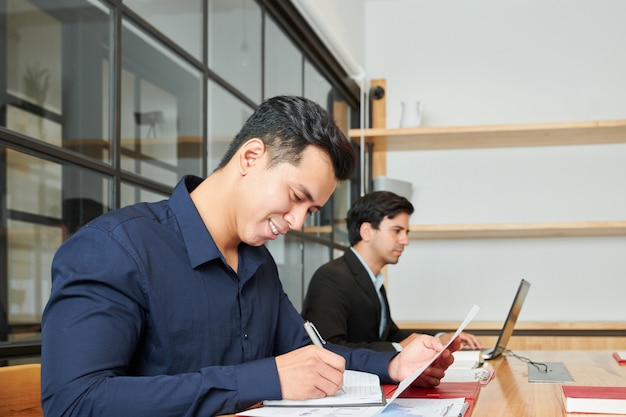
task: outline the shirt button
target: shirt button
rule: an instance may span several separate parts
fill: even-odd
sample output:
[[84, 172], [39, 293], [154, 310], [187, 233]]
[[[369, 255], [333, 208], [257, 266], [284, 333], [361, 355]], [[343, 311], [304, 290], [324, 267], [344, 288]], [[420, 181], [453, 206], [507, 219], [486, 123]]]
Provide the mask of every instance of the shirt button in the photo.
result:
[[247, 340], [248, 338], [248, 334], [246, 333], [244, 333], [243, 338]]

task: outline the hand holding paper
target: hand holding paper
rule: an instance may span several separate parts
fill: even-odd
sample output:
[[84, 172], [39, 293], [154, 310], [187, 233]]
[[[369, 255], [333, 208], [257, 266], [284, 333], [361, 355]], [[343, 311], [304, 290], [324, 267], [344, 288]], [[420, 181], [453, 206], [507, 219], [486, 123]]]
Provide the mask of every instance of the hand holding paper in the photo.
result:
[[418, 368], [426, 363], [431, 363], [436, 356], [445, 357], [444, 361], [440, 364], [443, 369], [438, 369], [439, 365], [435, 369], [429, 370], [428, 375], [425, 375], [423, 383], [428, 386], [437, 385], [439, 379], [443, 376], [445, 368], [452, 362], [451, 355], [442, 352], [444, 348], [439, 339], [431, 336], [420, 334], [415, 337], [391, 362], [389, 368], [390, 377], [398, 381], [402, 381], [414, 372]]
[[440, 381], [445, 375], [445, 374], [454, 361], [455, 359], [452, 354], [452, 353], [460, 348], [461, 344], [460, 338], [457, 338], [446, 345], [436, 359], [419, 375], [415, 379], [410, 385], [417, 387], [433, 387], [439, 385]]
[[[392, 378], [400, 376], [402, 379], [396, 391], [391, 399], [392, 401], [419, 377], [421, 377], [423, 382], [429, 382], [429, 377], [437, 384], [443, 375], [443, 371], [452, 363], [451, 352], [458, 348], [460, 342], [458, 336], [475, 316], [478, 312], [480, 308], [474, 305], [449, 342], [440, 349], [435, 348], [438, 343], [430, 342], [433, 349], [433, 356], [427, 360], [419, 367], [419, 357], [416, 353], [419, 349], [413, 350], [404, 350], [391, 361], [390, 366], [390, 375]], [[410, 343], [418, 343], [424, 339], [419, 338]], [[429, 375], [423, 375], [426, 369], [429, 369]], [[396, 373], [392, 375], [392, 366], [393, 366]], [[416, 365], [420, 368], [415, 369]], [[410, 370], [415, 370], [410, 373]], [[441, 370], [441, 375], [438, 374]], [[405, 354], [409, 356], [402, 356]], [[396, 361], [400, 362], [394, 363]]]

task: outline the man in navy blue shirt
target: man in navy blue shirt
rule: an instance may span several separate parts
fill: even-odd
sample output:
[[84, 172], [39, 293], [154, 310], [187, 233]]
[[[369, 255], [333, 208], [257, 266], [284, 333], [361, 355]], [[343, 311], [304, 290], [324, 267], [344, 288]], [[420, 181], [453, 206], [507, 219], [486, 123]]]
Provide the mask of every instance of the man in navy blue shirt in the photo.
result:
[[[60, 247], [52, 263], [52, 291], [42, 319], [42, 404], [47, 416], [206, 416], [237, 412], [263, 399], [296, 399], [317, 398], [334, 394], [342, 385], [344, 368], [375, 372], [385, 382], [399, 382], [443, 349], [439, 340], [422, 335], [398, 354], [328, 345], [326, 349], [311, 345], [301, 318], [283, 291], [273, 258], [262, 244], [292, 230], [300, 230], [307, 215], [320, 209], [330, 197], [338, 181], [349, 178], [355, 163], [354, 149], [323, 108], [304, 98], [280, 96], [265, 101], [250, 117], [232, 143], [218, 168], [205, 179], [189, 176], [182, 179], [166, 202], [136, 204], [104, 215], [86, 225]], [[437, 385], [453, 359], [448, 350], [416, 381], [422, 385]]]

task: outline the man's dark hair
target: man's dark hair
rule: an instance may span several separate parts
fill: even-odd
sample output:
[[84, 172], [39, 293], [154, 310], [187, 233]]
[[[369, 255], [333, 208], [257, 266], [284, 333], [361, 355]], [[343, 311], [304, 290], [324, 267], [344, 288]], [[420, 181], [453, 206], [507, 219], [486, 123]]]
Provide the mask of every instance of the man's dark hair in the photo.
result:
[[283, 162], [291, 163], [296, 166], [300, 163], [303, 152], [308, 145], [316, 146], [326, 152], [329, 156], [334, 170], [335, 176], [338, 180], [346, 180], [350, 178], [356, 162], [355, 152], [350, 142], [338, 127], [328, 112], [316, 103], [303, 97], [287, 96], [276, 96], [263, 102], [248, 119], [232, 142], [216, 170], [223, 168], [232, 158], [239, 148], [247, 141], [254, 138], [261, 139], [267, 148], [270, 160], [268, 168]]
[[378, 229], [381, 222], [385, 217], [392, 219], [400, 213], [406, 213], [410, 215], [414, 212], [414, 208], [411, 202], [404, 197], [388, 191], [374, 191], [357, 198], [347, 213], [347, 223], [349, 242], [352, 247], [361, 240], [360, 229], [361, 225], [366, 222], [370, 223], [374, 229]]

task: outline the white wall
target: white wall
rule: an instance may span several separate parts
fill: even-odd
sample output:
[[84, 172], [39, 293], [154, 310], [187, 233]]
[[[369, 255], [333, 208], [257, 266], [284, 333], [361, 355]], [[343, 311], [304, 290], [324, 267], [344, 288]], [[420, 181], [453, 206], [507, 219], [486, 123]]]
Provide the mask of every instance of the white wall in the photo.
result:
[[[424, 125], [443, 126], [618, 119], [626, 118], [626, 1], [612, 0], [476, 0], [471, 2], [406, 0], [367, 1], [365, 13], [365, 67], [368, 77], [387, 79], [387, 127], [398, 127], [402, 100], [420, 100], [425, 104]], [[520, 278], [527, 278], [532, 284], [520, 321], [626, 321], [623, 295], [626, 291], [626, 237], [594, 238], [494, 239], [412, 241], [397, 265], [389, 267], [388, 292], [395, 320], [461, 320], [474, 302], [482, 306], [477, 320], [503, 320]], [[626, 144], [611, 145], [457, 150], [387, 153], [387, 175], [413, 183], [416, 212], [411, 219], [412, 224], [626, 220]]]
[[364, 30], [365, 20], [364, 16], [365, 4], [364, 0], [292, 0], [296, 3], [305, 3], [308, 1], [313, 1], [327, 25], [326, 25], [333, 37], [344, 46], [343, 51], [349, 55], [349, 59], [362, 66], [365, 60], [365, 51]]
[[400, 101], [404, 99], [420, 99], [425, 105], [425, 124], [433, 126], [607, 119], [624, 117], [626, 106], [626, 3], [620, 0], [477, 0], [471, 2], [411, 0], [367, 1], [365, 15], [366, 70], [369, 78], [387, 78], [388, 127], [398, 127], [400, 116]]
[[[447, 0], [369, 0], [364, 3], [364, 67], [368, 79], [386, 78], [387, 128], [399, 127], [402, 100], [420, 100], [425, 104], [424, 126], [445, 126], [620, 119], [626, 118], [626, 4], [621, 0], [480, 0], [465, 2]], [[582, 238], [485, 239], [412, 241], [397, 265], [389, 266], [388, 292], [395, 320], [461, 320], [474, 302], [482, 307], [476, 320], [503, 320], [521, 277], [533, 283], [520, 317], [520, 321], [626, 321], [623, 296], [626, 292], [626, 237], [588, 237]], [[416, 212], [411, 218], [412, 224], [580, 221], [587, 220], [626, 220], [626, 144], [611, 145], [396, 152], [387, 153], [387, 175], [413, 183]], [[324, 14], [339, 14], [355, 34], [363, 29], [348, 11], [337, 6], [331, 11], [326, 0], [316, 0]], [[359, 52], [359, 38], [339, 35], [349, 50]]]

